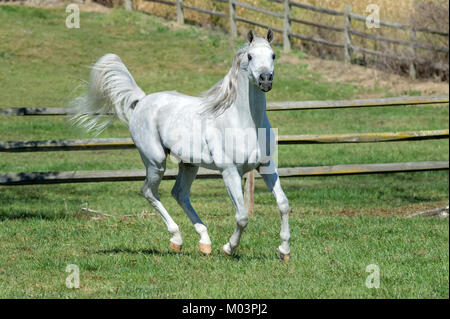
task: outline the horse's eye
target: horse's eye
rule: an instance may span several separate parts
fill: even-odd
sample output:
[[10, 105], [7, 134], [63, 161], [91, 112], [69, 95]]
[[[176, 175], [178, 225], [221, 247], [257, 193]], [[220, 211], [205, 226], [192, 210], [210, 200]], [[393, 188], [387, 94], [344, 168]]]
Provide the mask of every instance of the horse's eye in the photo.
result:
[[276, 57], [275, 53], [272, 55], [272, 59], [275, 59]]
[[248, 59], [249, 61], [252, 60], [252, 57], [249, 53], [248, 55]]

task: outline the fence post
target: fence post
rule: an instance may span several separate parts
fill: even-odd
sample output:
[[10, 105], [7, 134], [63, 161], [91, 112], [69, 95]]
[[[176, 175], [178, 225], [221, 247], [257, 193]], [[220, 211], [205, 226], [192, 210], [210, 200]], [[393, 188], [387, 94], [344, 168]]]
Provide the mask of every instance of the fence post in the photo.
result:
[[291, 49], [290, 36], [291, 26], [290, 21], [291, 13], [290, 0], [284, 0], [284, 16], [283, 37], [283, 50], [288, 53]]
[[291, 29], [291, 19], [290, 21], [291, 15], [291, 6], [289, 2], [289, 0], [284, 0], [284, 7], [283, 28], [283, 52], [287, 52], [291, 51], [291, 41], [290, 37]]
[[244, 186], [244, 190], [245, 206], [250, 216], [254, 216], [254, 193], [255, 179], [255, 175], [254, 170], [252, 170], [246, 174], [245, 184]]
[[234, 0], [229, 0], [229, 7], [230, 25], [230, 31], [232, 39], [237, 37], [237, 30], [235, 18], [235, 5], [233, 1]]
[[183, 4], [183, 0], [176, 0], [176, 4], [177, 18], [177, 23], [182, 24], [184, 24], [184, 19]]
[[409, 71], [409, 75], [412, 80], [416, 80], [416, 71], [414, 63], [415, 62], [416, 54], [415, 45], [416, 39], [416, 35], [415, 24], [413, 19], [411, 19], [410, 24], [409, 32], [410, 48], [412, 56], [410, 63]]
[[349, 31], [351, 28], [351, 15], [350, 17], [351, 11], [351, 5], [345, 5], [344, 20], [345, 18], [344, 25], [344, 64], [351, 63], [351, 43], [350, 38]]
[[124, 3], [125, 10], [130, 11], [134, 10], [133, 9], [133, 7], [132, 0], [125, 0]]

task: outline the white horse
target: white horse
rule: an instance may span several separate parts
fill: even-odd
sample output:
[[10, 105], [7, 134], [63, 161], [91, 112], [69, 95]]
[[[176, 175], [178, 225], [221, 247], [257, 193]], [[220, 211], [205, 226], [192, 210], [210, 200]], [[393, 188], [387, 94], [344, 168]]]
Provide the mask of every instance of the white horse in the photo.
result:
[[236, 53], [231, 68], [225, 77], [200, 97], [193, 97], [173, 91], [155, 93], [147, 95], [138, 87], [130, 73], [117, 55], [109, 54], [102, 57], [92, 68], [88, 92], [72, 102], [76, 112], [73, 119], [87, 130], [102, 131], [116, 116], [128, 124], [132, 138], [146, 167], [146, 180], [142, 190], [143, 195], [160, 214], [172, 236], [169, 246], [178, 253], [182, 246], [182, 237], [178, 226], [160, 201], [158, 189], [166, 168], [166, 159], [169, 153], [179, 158], [179, 173], [171, 193], [193, 223], [196, 231], [200, 235], [199, 248], [205, 254], [211, 254], [211, 241], [206, 227], [190, 203], [190, 189], [200, 167], [219, 170], [223, 177], [226, 188], [236, 211], [236, 228], [228, 243], [223, 246], [223, 252], [230, 257], [240, 242], [241, 235], [248, 222], [248, 213], [245, 209], [242, 188], [242, 175], [253, 169], [258, 169], [268, 188], [275, 196], [281, 215], [281, 244], [278, 248], [279, 257], [286, 262], [290, 258], [289, 204], [281, 186], [272, 156], [274, 135], [266, 114], [266, 94], [272, 87], [275, 55], [270, 45], [274, 33], [269, 29], [265, 38], [257, 37], [250, 30], [247, 35], [248, 43]]

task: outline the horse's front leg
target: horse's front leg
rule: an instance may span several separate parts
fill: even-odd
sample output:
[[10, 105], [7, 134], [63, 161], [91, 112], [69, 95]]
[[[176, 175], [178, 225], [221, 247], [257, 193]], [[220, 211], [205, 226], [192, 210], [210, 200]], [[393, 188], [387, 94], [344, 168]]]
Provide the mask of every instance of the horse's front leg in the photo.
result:
[[222, 173], [225, 185], [228, 193], [235, 208], [236, 214], [235, 216], [237, 225], [235, 230], [228, 243], [223, 246], [223, 251], [226, 255], [231, 256], [236, 248], [239, 244], [241, 235], [248, 223], [248, 214], [245, 208], [242, 190], [241, 177], [237, 169], [233, 167], [225, 170]]
[[281, 187], [280, 180], [275, 168], [271, 173], [265, 174], [263, 169], [259, 169], [260, 174], [264, 180], [268, 188], [274, 195], [280, 212], [281, 218], [281, 228], [280, 235], [282, 242], [278, 249], [279, 258], [285, 262], [288, 262], [290, 257], [290, 252], [289, 241], [290, 237], [289, 222], [289, 215], [290, 209], [288, 200]]

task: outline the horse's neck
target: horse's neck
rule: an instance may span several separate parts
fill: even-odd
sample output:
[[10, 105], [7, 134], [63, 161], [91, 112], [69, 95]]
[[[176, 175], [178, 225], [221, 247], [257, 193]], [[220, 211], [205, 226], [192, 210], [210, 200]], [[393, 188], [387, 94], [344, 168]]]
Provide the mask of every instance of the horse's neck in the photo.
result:
[[230, 109], [230, 113], [229, 115], [233, 117], [231, 120], [239, 126], [245, 128], [253, 127], [258, 128], [262, 127], [266, 109], [266, 103], [265, 94], [248, 79], [247, 71], [240, 70], [238, 74], [238, 91], [236, 100]]
[[266, 115], [266, 94], [263, 92], [249, 80], [246, 74], [242, 77], [244, 77], [247, 84], [248, 89], [246, 93], [248, 102], [249, 111], [254, 123], [256, 128], [262, 127], [264, 118]]

